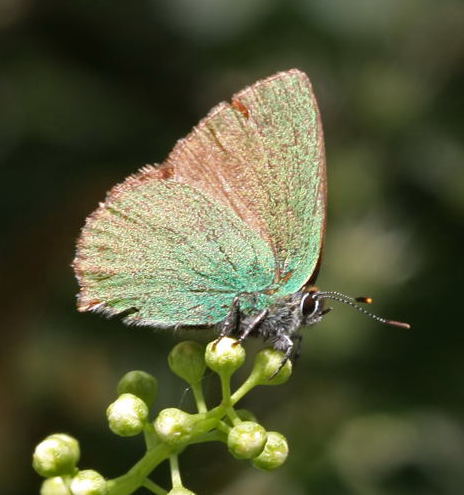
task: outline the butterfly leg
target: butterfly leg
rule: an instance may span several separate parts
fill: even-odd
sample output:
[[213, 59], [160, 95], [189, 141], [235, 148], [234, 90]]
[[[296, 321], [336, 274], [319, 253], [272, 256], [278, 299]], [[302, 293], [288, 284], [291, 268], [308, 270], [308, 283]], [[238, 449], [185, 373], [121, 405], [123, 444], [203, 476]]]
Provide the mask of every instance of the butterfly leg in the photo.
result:
[[[277, 370], [273, 374], [270, 379], [274, 378], [280, 371], [290, 358], [292, 360], [295, 344], [294, 340], [287, 335], [283, 333], [278, 340], [274, 342], [274, 348], [278, 350], [282, 350], [284, 352], [284, 356]], [[297, 341], [297, 347], [296, 351], [299, 352], [302, 336], [297, 335], [295, 340]]]
[[264, 310], [263, 310], [248, 324], [240, 335], [237, 344], [243, 342], [251, 332], [259, 326], [266, 317], [268, 314], [268, 310], [266, 309]]
[[239, 296], [236, 296], [233, 301], [231, 308], [225, 320], [221, 323], [219, 336], [215, 342], [214, 346], [224, 337], [235, 334], [237, 333], [240, 326], [240, 309]]
[[299, 357], [300, 356], [303, 337], [303, 336], [299, 334], [295, 334], [294, 336], [293, 334], [293, 342], [294, 346], [293, 347], [292, 354], [289, 358], [293, 361], [296, 361]]

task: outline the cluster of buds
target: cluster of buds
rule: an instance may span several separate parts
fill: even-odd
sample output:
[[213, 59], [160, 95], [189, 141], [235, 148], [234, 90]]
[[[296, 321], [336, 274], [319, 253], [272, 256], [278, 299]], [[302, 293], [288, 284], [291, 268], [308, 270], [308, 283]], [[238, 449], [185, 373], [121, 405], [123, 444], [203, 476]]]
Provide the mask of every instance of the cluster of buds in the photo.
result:
[[41, 495], [103, 495], [107, 494], [106, 480], [97, 472], [93, 470], [78, 470], [77, 466], [80, 456], [80, 448], [77, 440], [66, 434], [61, 434], [57, 433], [49, 436], [37, 445], [33, 455], [33, 466], [37, 473], [46, 478], [41, 489]]
[[[286, 438], [278, 432], [266, 430], [249, 411], [235, 408], [236, 403], [254, 387], [260, 385], [278, 385], [286, 382], [291, 375], [292, 365], [288, 360], [282, 367], [283, 354], [273, 349], [264, 349], [256, 355], [251, 373], [238, 389], [231, 391], [231, 376], [245, 363], [245, 350], [237, 340], [225, 337], [212, 342], [205, 348], [196, 342], [186, 341], [175, 346], [168, 356], [169, 367], [174, 373], [189, 384], [195, 398], [197, 410], [194, 414], [175, 408], [162, 409], [153, 420], [151, 413], [157, 396], [158, 386], [156, 378], [144, 371], [131, 371], [122, 378], [117, 387], [118, 398], [106, 409], [109, 428], [116, 434], [124, 437], [144, 434], [147, 452], [128, 473], [113, 480], [107, 480], [95, 470], [78, 470], [80, 451], [78, 441], [66, 434], [53, 434], [37, 445], [33, 457], [33, 468], [46, 479], [42, 484], [41, 495], [129, 495], [142, 486], [159, 495], [196, 495], [183, 486], [179, 470], [178, 454], [191, 444], [212, 441], [220, 441], [226, 444], [233, 457], [250, 461], [254, 467], [265, 470], [274, 470], [284, 463], [289, 452]], [[208, 408], [204, 399], [202, 385], [204, 373], [207, 367], [216, 373], [221, 380], [222, 398], [220, 404], [213, 408]], [[152, 481], [148, 476], [161, 462], [168, 459], [171, 465], [172, 489], [168, 492]]]

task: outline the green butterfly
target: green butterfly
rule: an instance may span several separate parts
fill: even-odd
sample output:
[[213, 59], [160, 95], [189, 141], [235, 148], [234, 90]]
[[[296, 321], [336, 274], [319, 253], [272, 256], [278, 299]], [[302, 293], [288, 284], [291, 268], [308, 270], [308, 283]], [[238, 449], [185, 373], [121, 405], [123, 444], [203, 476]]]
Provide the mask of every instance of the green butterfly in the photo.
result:
[[[301, 339], [299, 328], [318, 322], [324, 316], [323, 300], [329, 298], [341, 300], [357, 307], [352, 299], [335, 292], [321, 292], [313, 286], [319, 267], [326, 220], [326, 177], [323, 134], [318, 106], [308, 78], [303, 72], [293, 69], [259, 81], [213, 108], [185, 139], [179, 140], [165, 162], [159, 166], [146, 166], [110, 191], [105, 201], [89, 217], [82, 231], [73, 265], [81, 288], [77, 303], [80, 311], [97, 311], [109, 315], [123, 314], [126, 323], [163, 328], [219, 325], [221, 335], [237, 335], [242, 341], [248, 334], [260, 334], [290, 358]], [[386, 323], [398, 323], [375, 317]]]

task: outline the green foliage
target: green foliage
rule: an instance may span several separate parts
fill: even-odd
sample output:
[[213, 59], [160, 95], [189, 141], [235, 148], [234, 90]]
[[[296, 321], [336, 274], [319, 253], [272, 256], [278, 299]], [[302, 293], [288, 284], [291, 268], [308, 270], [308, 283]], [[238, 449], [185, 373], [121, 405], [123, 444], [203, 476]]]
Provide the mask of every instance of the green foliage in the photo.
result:
[[[276, 432], [267, 432], [250, 411], [234, 408], [237, 402], [257, 385], [276, 385], [287, 381], [291, 373], [291, 363], [283, 361], [284, 357], [281, 352], [271, 349], [266, 349], [258, 353], [250, 375], [236, 391], [231, 394], [230, 379], [234, 372], [245, 362], [245, 350], [237, 340], [225, 337], [209, 343], [205, 350], [198, 344], [189, 341], [180, 343], [170, 352], [168, 360], [171, 370], [186, 381], [191, 387], [196, 401], [197, 413], [191, 413], [175, 408], [162, 409], [156, 416], [154, 420], [150, 420], [150, 410], [157, 394], [157, 380], [144, 371], [131, 371], [122, 378], [117, 386], [118, 398], [106, 408], [110, 430], [121, 436], [133, 436], [144, 432], [146, 451], [143, 457], [125, 474], [115, 479], [107, 480], [95, 470], [78, 470], [76, 466], [79, 459], [79, 446], [77, 440], [65, 434], [50, 435], [36, 447], [33, 458], [34, 469], [46, 479], [42, 484], [41, 495], [129, 495], [142, 486], [159, 495], [196, 495], [183, 486], [177, 458], [189, 445], [213, 441], [223, 442], [234, 458], [250, 460], [253, 466], [266, 470], [275, 469], [284, 463], [288, 453], [286, 438]], [[203, 397], [202, 379], [207, 365], [221, 378], [222, 400], [216, 407], [208, 408]], [[155, 483], [147, 476], [164, 460], [169, 460], [171, 468], [172, 489], [168, 492]]]

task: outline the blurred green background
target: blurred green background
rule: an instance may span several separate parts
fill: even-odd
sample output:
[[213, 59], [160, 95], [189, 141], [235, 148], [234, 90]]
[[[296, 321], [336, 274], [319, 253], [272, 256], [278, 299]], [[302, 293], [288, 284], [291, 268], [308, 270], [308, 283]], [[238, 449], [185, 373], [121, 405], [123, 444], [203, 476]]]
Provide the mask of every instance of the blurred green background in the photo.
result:
[[[33, 446], [50, 432], [66, 431], [80, 439], [83, 453], [80, 465], [113, 477], [124, 473], [143, 451], [140, 439], [117, 439], [107, 428], [104, 410], [113, 397], [118, 378], [129, 369], [144, 369], [156, 375], [162, 384], [158, 407], [189, 407], [191, 399], [182, 382], [168, 372], [165, 356], [180, 336], [124, 326], [121, 322], [75, 311], [76, 283], [70, 266], [75, 240], [84, 221], [110, 187], [146, 163], [161, 162], [175, 143], [216, 103], [259, 78], [296, 66], [309, 74], [318, 97], [325, 127], [329, 182], [329, 215], [325, 255], [318, 286], [355, 295], [371, 295], [376, 301], [373, 310], [387, 317], [411, 322], [413, 331], [383, 326], [343, 306], [307, 332], [300, 361], [289, 384], [273, 389], [263, 387], [246, 397], [243, 406], [253, 410], [266, 427], [286, 434], [292, 454], [282, 470], [265, 474], [230, 458], [221, 444], [191, 447], [181, 458], [185, 483], [200, 494], [453, 495], [464, 494], [464, 346], [462, 322], [464, 182], [463, 114], [464, 2], [457, 0], [172, 0], [161, 1], [57, 0], [0, 0], [0, 142], [2, 230], [1, 285], [3, 303], [0, 372], [0, 472], [2, 492], [12, 495], [39, 493], [40, 478], [29, 468]], [[161, 467], [155, 480], [167, 486], [167, 470]], [[213, 397], [217, 388], [212, 377], [204, 382]]]

